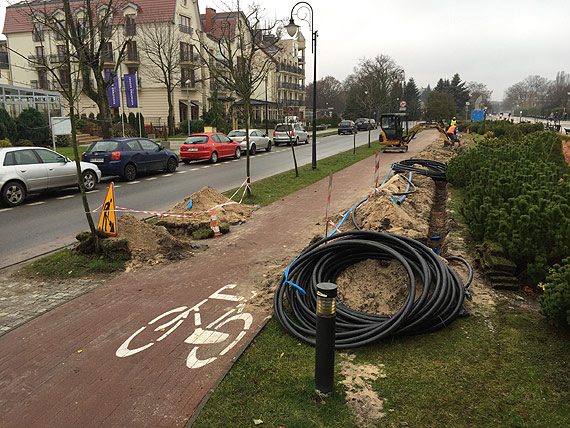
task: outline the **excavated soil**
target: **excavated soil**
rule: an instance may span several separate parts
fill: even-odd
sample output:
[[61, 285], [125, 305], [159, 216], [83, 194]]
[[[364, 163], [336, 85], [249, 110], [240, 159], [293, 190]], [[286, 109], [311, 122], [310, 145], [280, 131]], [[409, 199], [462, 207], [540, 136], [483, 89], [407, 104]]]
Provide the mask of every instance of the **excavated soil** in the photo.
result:
[[[191, 236], [194, 231], [198, 229], [206, 229], [210, 227], [211, 215], [211, 210], [214, 209], [217, 219], [218, 225], [227, 225], [240, 224], [246, 221], [252, 214], [254, 207], [250, 205], [236, 203], [220, 193], [215, 189], [207, 186], [187, 197], [183, 200], [167, 211], [168, 214], [185, 216], [183, 217], [162, 217], [155, 224], [163, 226], [172, 234], [176, 236]], [[191, 200], [192, 202], [191, 208], [187, 208]]]

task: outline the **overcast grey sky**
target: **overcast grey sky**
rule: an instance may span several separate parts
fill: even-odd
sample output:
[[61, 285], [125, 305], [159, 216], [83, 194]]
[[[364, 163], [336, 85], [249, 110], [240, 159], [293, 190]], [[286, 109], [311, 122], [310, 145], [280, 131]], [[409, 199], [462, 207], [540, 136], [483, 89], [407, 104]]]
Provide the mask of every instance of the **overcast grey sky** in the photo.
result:
[[[530, 75], [538, 74], [552, 81], [558, 71], [570, 72], [570, 0], [357, 0], [346, 2], [326, 0], [310, 0], [314, 13], [314, 29], [318, 31], [317, 52], [317, 79], [330, 75], [342, 81], [352, 72], [359, 59], [372, 58], [379, 54], [388, 55], [405, 70], [407, 79], [413, 77], [419, 87], [435, 86], [439, 78], [450, 78], [458, 72], [463, 81], [475, 81], [486, 84], [493, 92], [492, 100], [501, 100], [506, 88]], [[269, 19], [288, 19], [295, 0], [258, 0]], [[308, 24], [302, 23], [302, 30], [307, 40], [307, 84], [313, 80], [313, 62]], [[223, 12], [232, 0], [224, 2], [217, 0], [198, 0], [201, 14], [208, 6]], [[4, 5], [14, 0], [0, 0], [2, 7], [0, 18], [3, 24]], [[252, 0], [241, 0], [242, 7], [252, 4]]]

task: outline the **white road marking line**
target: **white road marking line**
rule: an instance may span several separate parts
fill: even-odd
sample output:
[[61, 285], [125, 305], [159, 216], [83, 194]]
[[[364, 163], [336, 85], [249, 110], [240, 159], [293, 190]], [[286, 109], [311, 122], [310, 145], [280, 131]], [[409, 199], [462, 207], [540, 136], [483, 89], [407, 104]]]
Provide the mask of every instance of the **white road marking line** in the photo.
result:
[[14, 208], [3, 208], [5, 209], [0, 209], [0, 212], [10, 211]]
[[207, 166], [203, 166], [202, 169], [209, 168], [213, 165], [205, 165]]
[[122, 186], [120, 185], [114, 185], [114, 188], [119, 188]]
[[[98, 189], [96, 189], [89, 192], [90, 193], [96, 193], [101, 191]], [[117, 187], [119, 186], [115, 186], [113, 187]]]
[[183, 174], [187, 172], [188, 171], [178, 171], [175, 173], [179, 174]]
[[169, 174], [165, 174], [162, 176], [166, 177], [169, 177], [173, 175], [174, 174], [170, 173]]
[[45, 201], [42, 201], [38, 202], [27, 204], [29, 206], [34, 206], [41, 205], [46, 203]]
[[144, 180], [147, 181], [155, 180], [158, 178], [156, 177], [151, 177]]
[[139, 181], [130, 181], [132, 182], [128, 182], [125, 184], [130, 185], [137, 184], [141, 182]]
[[67, 199], [75, 197], [75, 195], [66, 195], [68, 196], [58, 197], [55, 199], [62, 200]]
[[190, 169], [190, 171], [196, 171], [200, 169], [201, 168], [194, 168]]

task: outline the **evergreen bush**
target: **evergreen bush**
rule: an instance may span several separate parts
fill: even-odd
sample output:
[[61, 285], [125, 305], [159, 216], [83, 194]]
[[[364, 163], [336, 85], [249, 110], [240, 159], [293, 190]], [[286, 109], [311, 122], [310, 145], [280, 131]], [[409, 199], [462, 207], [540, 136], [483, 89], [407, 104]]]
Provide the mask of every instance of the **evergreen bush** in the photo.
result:
[[16, 124], [14, 120], [4, 108], [0, 108], [0, 139], [4, 139], [8, 138], [12, 142], [16, 141], [18, 137], [17, 134], [17, 129]]
[[12, 145], [9, 139], [1, 139], [0, 142], [0, 147], [11, 147]]
[[556, 326], [570, 328], [570, 258], [565, 258], [561, 265], [556, 265], [551, 269], [544, 285], [544, 293], [540, 298], [540, 312], [547, 318], [548, 322]]
[[18, 138], [20, 140], [29, 140], [36, 146], [49, 146], [50, 129], [42, 113], [37, 110], [32, 108], [28, 108], [23, 110], [21, 114], [15, 119]]

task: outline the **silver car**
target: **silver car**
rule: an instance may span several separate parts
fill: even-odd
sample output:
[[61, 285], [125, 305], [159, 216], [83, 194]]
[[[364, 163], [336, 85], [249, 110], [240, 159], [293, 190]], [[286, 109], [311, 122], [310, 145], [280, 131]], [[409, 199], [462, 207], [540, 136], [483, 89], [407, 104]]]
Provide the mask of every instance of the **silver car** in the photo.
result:
[[273, 135], [273, 143], [277, 146], [282, 143], [288, 144], [292, 141], [295, 146], [300, 142], [309, 143], [308, 137], [309, 139], [308, 133], [305, 129], [301, 123], [293, 123], [291, 124], [281, 123], [276, 125]]
[[[265, 135], [262, 131], [255, 129], [249, 129], [250, 155], [255, 155], [256, 152], [261, 149], [265, 149], [267, 152], [271, 151], [272, 145], [270, 138]], [[239, 130], [234, 130], [228, 133], [228, 137], [234, 141], [240, 143], [241, 148], [242, 152], [245, 152], [247, 147], [246, 130], [244, 129], [237, 129]]]
[[[9, 207], [20, 205], [28, 194], [59, 188], [77, 186], [76, 166], [74, 162], [58, 153], [42, 147], [6, 147], [0, 149], [0, 185], [2, 202]], [[95, 164], [81, 161], [81, 167], [83, 178], [83, 182], [87, 191], [93, 190], [101, 178], [101, 172]]]

